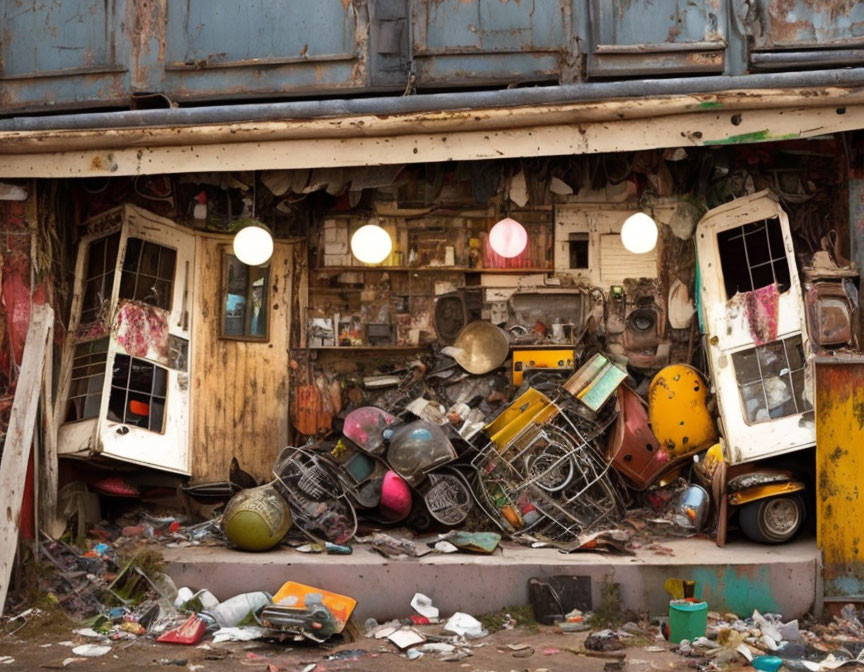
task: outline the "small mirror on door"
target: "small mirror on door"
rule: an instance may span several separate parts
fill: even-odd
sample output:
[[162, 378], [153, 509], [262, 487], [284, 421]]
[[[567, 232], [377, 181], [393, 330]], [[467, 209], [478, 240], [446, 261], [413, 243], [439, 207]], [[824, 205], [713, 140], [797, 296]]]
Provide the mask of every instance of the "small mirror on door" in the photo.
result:
[[221, 302], [222, 308], [222, 320], [221, 337], [225, 339], [260, 341], [269, 340], [268, 298], [269, 294], [269, 267], [247, 266], [232, 254], [226, 252], [223, 256], [223, 276]]

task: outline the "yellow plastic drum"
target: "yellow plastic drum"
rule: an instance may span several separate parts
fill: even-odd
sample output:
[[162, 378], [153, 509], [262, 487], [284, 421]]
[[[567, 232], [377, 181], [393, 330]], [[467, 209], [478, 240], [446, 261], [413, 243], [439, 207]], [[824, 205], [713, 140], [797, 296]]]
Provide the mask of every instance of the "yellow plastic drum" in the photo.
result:
[[707, 385], [698, 371], [691, 366], [680, 364], [665, 367], [655, 375], [649, 388], [649, 417], [653, 431], [660, 444], [666, 447], [675, 458], [694, 453], [716, 443], [718, 434], [714, 421], [707, 407]]

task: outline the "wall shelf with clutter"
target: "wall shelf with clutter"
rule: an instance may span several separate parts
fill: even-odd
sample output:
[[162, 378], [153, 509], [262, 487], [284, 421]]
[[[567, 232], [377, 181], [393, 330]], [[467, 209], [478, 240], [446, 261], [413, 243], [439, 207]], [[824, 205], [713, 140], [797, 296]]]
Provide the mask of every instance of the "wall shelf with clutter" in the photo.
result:
[[[381, 353], [387, 350], [418, 350], [440, 341], [436, 321], [436, 298], [469, 288], [523, 286], [525, 276], [542, 285], [554, 274], [554, 213], [551, 209], [531, 210], [509, 213], [522, 224], [523, 252], [511, 258], [502, 257], [493, 250], [489, 239], [490, 231], [500, 218], [493, 213], [470, 211], [463, 213], [453, 206], [443, 213], [429, 213], [416, 217], [389, 215], [341, 215], [324, 218], [311, 236], [306, 321], [307, 347], [322, 352], [350, 349], [359, 352]], [[371, 227], [376, 231], [365, 239], [365, 249], [356, 249], [355, 235], [362, 237]], [[378, 255], [378, 263], [366, 264], [360, 260]]]

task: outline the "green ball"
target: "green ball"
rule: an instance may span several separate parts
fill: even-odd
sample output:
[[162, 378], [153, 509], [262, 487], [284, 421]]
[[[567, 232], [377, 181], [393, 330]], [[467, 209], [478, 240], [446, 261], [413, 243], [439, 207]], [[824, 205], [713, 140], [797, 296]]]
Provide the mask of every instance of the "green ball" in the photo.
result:
[[236, 495], [229, 501], [222, 518], [222, 530], [231, 543], [241, 549], [249, 551], [263, 551], [274, 547], [285, 535], [292, 524], [292, 518], [287, 503], [271, 485], [266, 485], [242, 491]]

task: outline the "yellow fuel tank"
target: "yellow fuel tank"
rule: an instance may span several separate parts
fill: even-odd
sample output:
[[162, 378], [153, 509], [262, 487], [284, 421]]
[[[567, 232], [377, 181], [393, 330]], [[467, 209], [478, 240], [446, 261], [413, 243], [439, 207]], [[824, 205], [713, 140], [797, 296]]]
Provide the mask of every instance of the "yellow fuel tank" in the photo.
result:
[[700, 451], [716, 443], [718, 435], [716, 426], [707, 406], [707, 385], [698, 371], [689, 365], [676, 364], [665, 367], [656, 374], [649, 388], [649, 418], [653, 432], [661, 445], [665, 446], [675, 458]]

